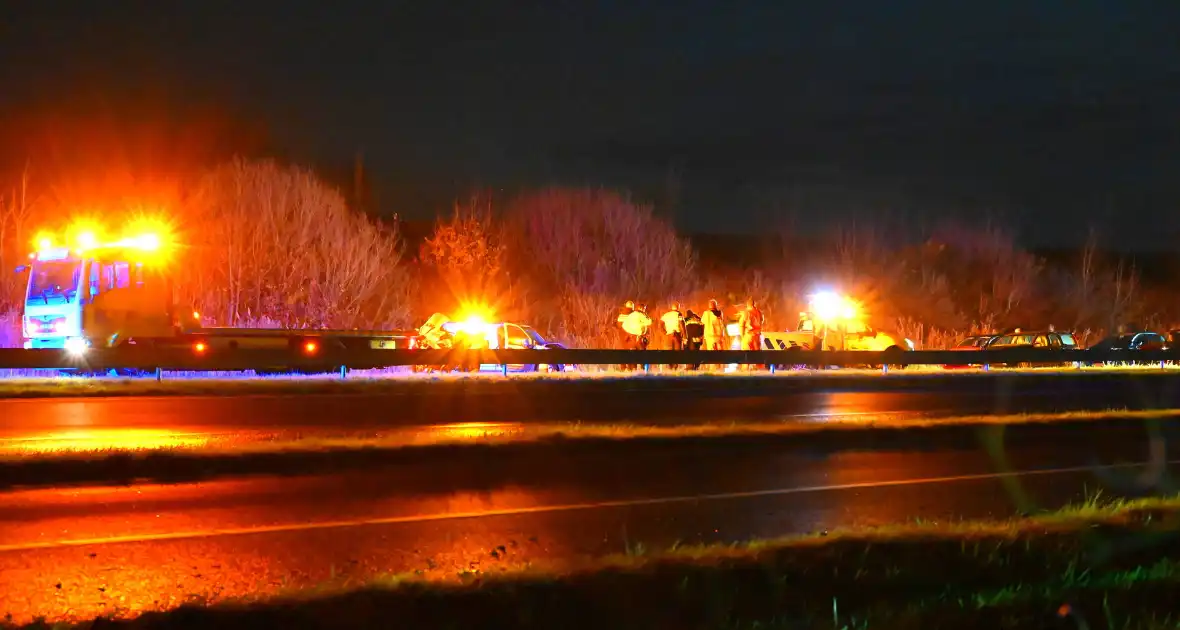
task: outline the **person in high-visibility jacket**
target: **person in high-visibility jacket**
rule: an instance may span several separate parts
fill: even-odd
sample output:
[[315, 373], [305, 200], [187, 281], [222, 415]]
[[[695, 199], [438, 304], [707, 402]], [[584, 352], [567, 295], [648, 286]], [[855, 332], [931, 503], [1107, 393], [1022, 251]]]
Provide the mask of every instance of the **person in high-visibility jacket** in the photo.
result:
[[[665, 349], [672, 350], [681, 350], [684, 348], [685, 330], [684, 318], [679, 303], [674, 303], [669, 310], [660, 317], [665, 335]], [[667, 367], [673, 370], [678, 368], [679, 364], [672, 364]]]
[[[710, 299], [708, 309], [701, 314], [701, 321], [703, 328], [703, 349], [708, 350], [722, 350], [730, 348], [727, 336], [725, 319], [716, 299]], [[721, 369], [722, 365], [712, 365], [712, 369]]]
[[[628, 349], [641, 350], [647, 349], [649, 341], [650, 329], [652, 322], [651, 318], [646, 314], [646, 305], [638, 305], [634, 311], [623, 317], [621, 325], [629, 340]], [[635, 369], [637, 364], [625, 365], [623, 369]]]
[[717, 300], [713, 299], [709, 301], [709, 308], [702, 313], [701, 322], [704, 328], [703, 334], [704, 340], [704, 350], [722, 350], [727, 348], [726, 327], [722, 311], [719, 307]]
[[635, 311], [635, 303], [631, 300], [627, 300], [623, 306], [618, 311], [616, 322], [619, 335], [619, 343], [618, 347], [621, 349], [628, 349], [631, 345], [631, 337], [623, 328], [623, 324], [627, 316]]
[[742, 350], [761, 350], [761, 336], [764, 320], [761, 310], [757, 306], [754, 299], [750, 298], [747, 302], [746, 307], [739, 316], [739, 328], [741, 336]]

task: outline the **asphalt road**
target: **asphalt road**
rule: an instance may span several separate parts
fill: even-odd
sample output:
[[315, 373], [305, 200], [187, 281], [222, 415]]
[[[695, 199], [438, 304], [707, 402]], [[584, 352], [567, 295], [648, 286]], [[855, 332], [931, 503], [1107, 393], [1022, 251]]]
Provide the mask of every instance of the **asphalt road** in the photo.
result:
[[[1140, 466], [1149, 451], [1146, 439], [1131, 431], [1108, 435], [1009, 447], [1007, 474], [979, 448], [900, 452], [772, 453], [756, 458], [664, 450], [651, 458], [585, 457], [564, 462], [561, 470], [539, 471], [532, 480], [442, 488], [415, 481], [416, 476], [370, 473], [341, 476], [231, 480], [189, 485], [23, 491], [0, 495], [0, 611], [22, 621], [38, 614], [54, 618], [167, 607], [195, 597], [204, 601], [247, 595], [263, 595], [331, 580], [361, 581], [383, 573], [414, 572], [454, 578], [465, 572], [494, 572], [510, 567], [704, 542], [727, 542], [858, 525], [1000, 516], [1077, 501], [1100, 487], [1109, 495], [1147, 487], [1130, 484], [1131, 477], [1149, 472], [1147, 482], [1160, 481], [1160, 473]], [[1180, 448], [1158, 450], [1159, 462], [1180, 460]]]
[[508, 390], [496, 396], [404, 396], [393, 394], [325, 394], [296, 396], [51, 398], [0, 400], [0, 449], [43, 443], [47, 449], [58, 443], [92, 442], [100, 446], [130, 444], [140, 446], [199, 443], [214, 437], [243, 440], [318, 434], [344, 435], [401, 432], [408, 441], [481, 435], [487, 432], [520, 432], [535, 424], [572, 421], [641, 424], [669, 424], [744, 421], [820, 422], [835, 417], [902, 415], [940, 416], [1086, 410], [1180, 408], [1180, 380], [1129, 379], [1104, 386], [1101, 381], [1065, 388], [997, 379], [994, 386], [910, 391], [800, 391], [747, 393], [735, 385], [668, 394], [638, 390], [622, 383], [604, 396], [534, 398]]

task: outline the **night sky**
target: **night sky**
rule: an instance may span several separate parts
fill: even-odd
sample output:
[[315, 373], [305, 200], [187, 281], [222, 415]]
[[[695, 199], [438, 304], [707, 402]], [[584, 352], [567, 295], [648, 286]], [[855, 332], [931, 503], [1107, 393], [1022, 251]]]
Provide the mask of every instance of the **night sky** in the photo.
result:
[[345, 165], [362, 150], [382, 211], [425, 218], [477, 186], [507, 190], [552, 182], [626, 187], [672, 212], [683, 230], [752, 233], [786, 224], [810, 234], [838, 220], [891, 213], [925, 225], [944, 217], [1000, 216], [1032, 244], [1056, 245], [1080, 238], [1092, 221], [1137, 247], [1167, 247], [1180, 226], [1180, 2], [1066, 0], [771, 2], [523, 2], [464, 1], [374, 2], [184, 2], [86, 2], [9, 0], [0, 11], [0, 98], [8, 116], [65, 104], [72, 115], [135, 103], [151, 118], [149, 103], [216, 103], [246, 120], [266, 121], [273, 145], [302, 160]]

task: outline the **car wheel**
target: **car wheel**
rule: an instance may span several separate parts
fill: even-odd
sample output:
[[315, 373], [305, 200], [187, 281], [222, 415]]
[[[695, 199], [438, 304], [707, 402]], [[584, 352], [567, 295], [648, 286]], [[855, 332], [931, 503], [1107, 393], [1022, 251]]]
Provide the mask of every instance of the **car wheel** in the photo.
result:
[[890, 368], [895, 369], [905, 369], [908, 365], [898, 362], [902, 357], [905, 350], [898, 346], [894, 345], [884, 350], [883, 356]]

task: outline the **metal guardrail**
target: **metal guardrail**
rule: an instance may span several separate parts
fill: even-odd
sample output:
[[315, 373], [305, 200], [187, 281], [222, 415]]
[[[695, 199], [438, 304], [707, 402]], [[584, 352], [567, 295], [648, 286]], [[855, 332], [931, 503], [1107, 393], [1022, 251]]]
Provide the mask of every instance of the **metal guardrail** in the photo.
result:
[[741, 365], [835, 367], [930, 365], [980, 366], [1076, 364], [1081, 365], [1112, 362], [1161, 363], [1180, 362], [1180, 350], [1154, 351], [1134, 351], [1018, 349], [987, 351], [919, 351], [893, 352], [841, 351], [704, 351], [576, 349], [518, 350], [485, 350], [475, 351], [352, 349], [325, 347], [310, 353], [298, 349], [213, 349], [199, 353], [188, 347], [149, 347], [126, 346], [108, 349], [89, 349], [79, 355], [65, 350], [0, 349], [0, 369], [198, 371], [284, 370], [329, 372], [407, 366], [432, 366], [464, 364], [523, 365], [537, 364], [584, 365], [636, 365], [737, 364]]

